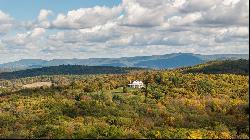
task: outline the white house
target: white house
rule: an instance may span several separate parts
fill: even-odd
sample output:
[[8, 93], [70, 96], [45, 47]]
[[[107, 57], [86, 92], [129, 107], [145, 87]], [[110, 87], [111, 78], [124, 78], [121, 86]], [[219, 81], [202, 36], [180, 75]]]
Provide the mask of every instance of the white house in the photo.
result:
[[140, 88], [144, 87], [144, 85], [142, 81], [135, 80], [137, 81], [133, 81], [132, 83], [130, 82], [131, 83], [127, 85], [130, 87], [135, 88]]

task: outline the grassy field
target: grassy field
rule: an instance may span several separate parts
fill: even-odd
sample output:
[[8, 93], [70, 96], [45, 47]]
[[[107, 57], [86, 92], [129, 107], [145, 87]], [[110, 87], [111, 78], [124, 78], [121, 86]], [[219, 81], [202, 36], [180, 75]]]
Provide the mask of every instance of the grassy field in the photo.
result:
[[52, 82], [35, 82], [35, 83], [23, 85], [23, 88], [35, 88], [44, 87], [42, 86], [48, 87], [52, 86]]

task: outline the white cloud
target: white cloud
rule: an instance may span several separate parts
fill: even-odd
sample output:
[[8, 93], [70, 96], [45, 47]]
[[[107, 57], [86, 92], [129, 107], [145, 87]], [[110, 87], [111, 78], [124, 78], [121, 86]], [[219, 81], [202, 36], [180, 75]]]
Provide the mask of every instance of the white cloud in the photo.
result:
[[97, 7], [89, 8], [81, 8], [77, 10], [73, 10], [68, 12], [67, 15], [61, 14], [58, 15], [56, 19], [52, 22], [54, 28], [71, 29], [88, 28], [93, 27], [97, 25], [101, 25], [107, 23], [107, 22], [116, 18], [120, 15], [121, 11], [121, 7], [115, 7], [111, 8], [105, 7], [95, 6]]
[[218, 3], [212, 7], [208, 10], [207, 11], [203, 11], [202, 14], [203, 18], [200, 23], [203, 24], [208, 24], [218, 26], [218, 25], [223, 26], [240, 25], [249, 26], [249, 1], [247, 0], [241, 0], [239, 1], [237, 0], [237, 2], [231, 2], [229, 5], [222, 2]]
[[249, 27], [229, 27], [231, 28], [223, 29], [222, 28], [221, 33], [216, 36], [215, 41], [219, 43], [232, 42], [246, 42], [250, 40], [248, 40], [249, 36]]
[[121, 24], [129, 26], [144, 27], [149, 27], [160, 26], [164, 25], [168, 18], [179, 13], [178, 11], [183, 2], [182, 1], [184, 0], [178, 0], [174, 1], [168, 0], [150, 1], [136, 0], [124, 0], [122, 4], [122, 6], [124, 10], [124, 15]]
[[42, 21], [47, 20], [48, 16], [53, 14], [54, 13], [50, 10], [43, 9], [41, 10], [40, 11], [40, 12], [38, 16], [38, 21]]
[[10, 15], [7, 14], [0, 10], [0, 34], [4, 34], [8, 32], [10, 30], [13, 25], [13, 20], [10, 16]]
[[0, 10], [0, 23], [9, 23], [12, 19], [9, 15]]
[[248, 38], [249, 34], [249, 28], [247, 27], [232, 27], [228, 29], [227, 32], [230, 36], [235, 37], [243, 37]]
[[168, 19], [169, 24], [173, 26], [182, 25], [187, 25], [191, 23], [193, 23], [198, 20], [201, 19], [202, 16], [200, 12], [193, 12], [195, 13], [191, 13], [184, 15], [186, 16], [180, 17], [182, 16], [174, 16]]
[[[33, 57], [38, 56], [45, 58], [66, 58], [79, 57], [83, 58], [92, 57], [114, 57], [140, 55], [162, 54], [176, 52], [209, 53], [207, 54], [218, 53], [246, 53], [249, 49], [249, 0], [203, 0], [202, 2], [199, 0], [123, 0], [121, 4], [113, 7], [97, 6], [90, 8], [82, 8], [69, 11], [65, 14], [61, 13], [54, 13], [50, 10], [42, 9], [36, 19], [32, 19], [25, 21], [16, 22], [10, 15], [0, 11], [0, 59], [3, 59], [3, 52], [7, 54], [14, 54], [20, 58], [26, 55]], [[51, 14], [56, 15], [48, 18]]]
[[210, 9], [214, 6], [222, 2], [222, 0], [202, 0], [202, 2], [199, 0], [186, 0], [180, 8], [180, 11], [185, 13], [194, 12], [206, 11]]
[[125, 11], [125, 15], [123, 21], [122, 19], [122, 24], [124, 24], [130, 26], [155, 26], [159, 25], [163, 22], [164, 18], [159, 12], [160, 11], [155, 11], [152, 9], [148, 9], [150, 8], [143, 7], [138, 3], [131, 1], [127, 1], [129, 2], [124, 2], [123, 5]]
[[45, 33], [45, 29], [43, 28], [35, 28], [30, 35], [31, 38], [35, 38], [40, 36]]
[[[31, 31], [30, 31], [23, 33], [18, 33], [14, 36], [13, 37], [9, 37], [9, 36], [2, 39], [3, 43], [8, 45], [6, 46], [10, 48], [9, 49], [13, 48], [16, 49], [24, 49], [32, 47], [30, 46], [35, 46], [33, 47], [34, 49], [36, 45], [33, 44], [37, 44], [38, 46], [41, 45], [41, 41], [43, 37], [41, 36], [45, 33], [45, 29], [41, 28], [36, 28]], [[40, 49], [38, 48], [36, 48], [36, 49]]]

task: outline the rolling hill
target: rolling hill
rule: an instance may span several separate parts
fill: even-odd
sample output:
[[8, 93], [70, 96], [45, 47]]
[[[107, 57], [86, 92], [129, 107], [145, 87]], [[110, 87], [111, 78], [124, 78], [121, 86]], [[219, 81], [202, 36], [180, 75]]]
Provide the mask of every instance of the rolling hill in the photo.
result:
[[[195, 73], [216, 74], [228, 74], [249, 75], [249, 60], [242, 59], [234, 60], [221, 60], [211, 61], [204, 63], [199, 59], [195, 57], [192, 57], [188, 55], [184, 55], [180, 56], [167, 59], [150, 60], [142, 62], [137, 66], [145, 66], [163, 68], [167, 67], [170, 68], [176, 68], [184, 73]], [[67, 65], [51, 66], [39, 68], [35, 68], [10, 72], [4, 72], [0, 73], [0, 79], [14, 79], [19, 78], [39, 76], [46, 75], [77, 75], [100, 74], [122, 74], [130, 72], [136, 70], [145, 70], [150, 68], [130, 67], [121, 67], [118, 62], [117, 67], [113, 66], [96, 66], [74, 65]]]
[[231, 74], [248, 75], [249, 73], [249, 60], [240, 59], [238, 60], [231, 60], [217, 61], [213, 61], [203, 64], [198, 65], [193, 67], [185, 68], [183, 69], [184, 73], [196, 73], [213, 74]]
[[47, 67], [37, 68], [22, 70], [11, 72], [6, 72], [0, 73], [0, 79], [14, 79], [28, 77], [32, 77], [46, 75], [79, 75], [98, 74], [120, 74], [127, 73], [134, 70], [140, 70], [144, 68], [137, 68], [123, 67], [103, 66], [94, 66], [74, 65], [61, 65], [59, 66], [53, 66]]
[[[7, 80], [0, 80], [0, 138], [5, 139], [96, 139], [249, 139], [249, 76], [232, 74], [231, 73], [238, 70], [244, 70], [248, 65], [246, 60], [228, 61], [215, 61], [187, 68], [194, 71], [198, 68], [198, 73], [192, 74], [185, 74], [181, 69], [167, 70], [135, 71], [124, 74], [88, 75], [90, 76], [68, 75], [41, 76]], [[91, 66], [53, 66], [46, 68], [41, 68], [9, 73], [5, 75], [14, 76], [20, 74], [34, 75], [38, 74], [83, 73], [88, 73], [125, 72], [126, 68]], [[138, 79], [148, 86], [142, 89], [126, 87], [129, 82]], [[206, 71], [210, 73], [229, 73], [227, 74], [202, 74]]]

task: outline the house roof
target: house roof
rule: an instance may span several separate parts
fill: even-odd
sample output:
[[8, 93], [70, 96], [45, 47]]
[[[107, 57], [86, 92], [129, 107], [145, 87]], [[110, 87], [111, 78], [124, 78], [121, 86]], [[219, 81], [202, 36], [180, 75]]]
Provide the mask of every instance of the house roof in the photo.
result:
[[128, 85], [142, 85], [144, 83], [141, 81], [135, 80], [137, 81], [134, 81], [130, 84]]

